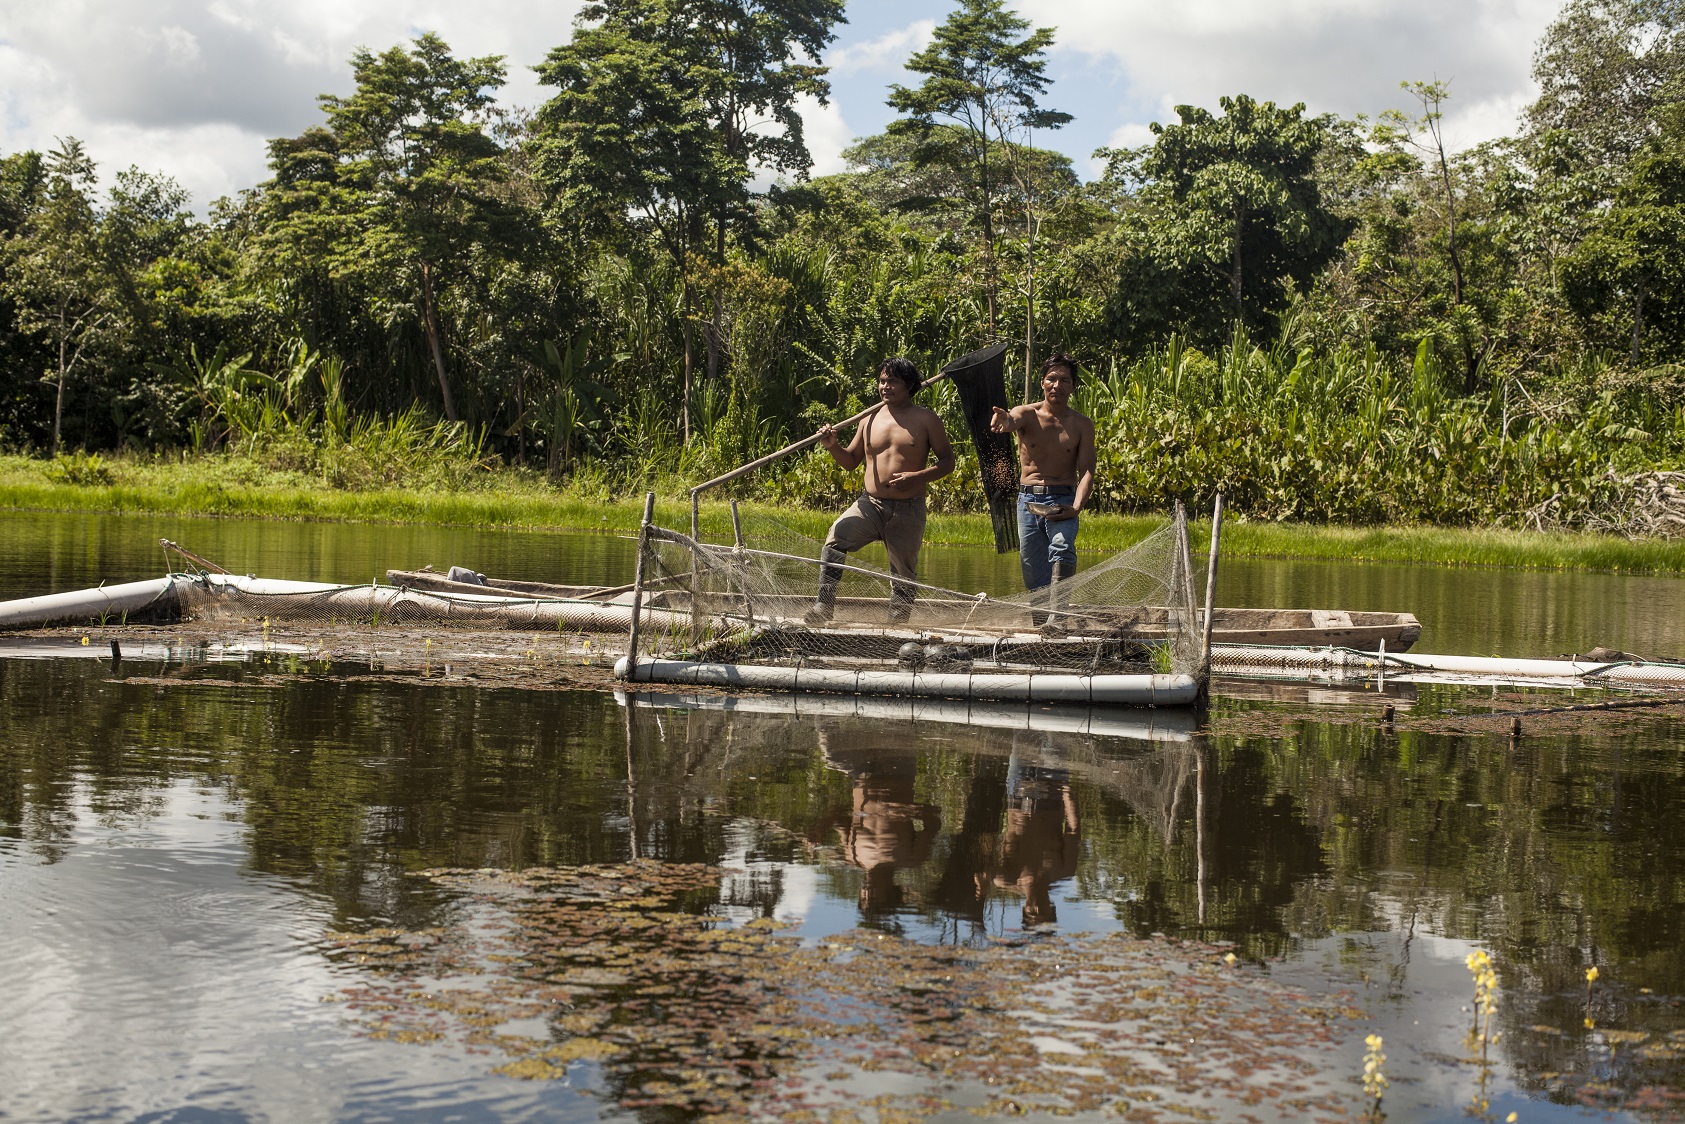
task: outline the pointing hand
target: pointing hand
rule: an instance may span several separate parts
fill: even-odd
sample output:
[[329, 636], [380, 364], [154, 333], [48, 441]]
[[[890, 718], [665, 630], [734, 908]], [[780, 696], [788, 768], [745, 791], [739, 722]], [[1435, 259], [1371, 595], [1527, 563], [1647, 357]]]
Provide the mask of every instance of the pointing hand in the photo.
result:
[[993, 407], [989, 428], [993, 433], [1002, 434], [1012, 432], [1014, 428], [1011, 414], [1005, 409], [998, 407]]

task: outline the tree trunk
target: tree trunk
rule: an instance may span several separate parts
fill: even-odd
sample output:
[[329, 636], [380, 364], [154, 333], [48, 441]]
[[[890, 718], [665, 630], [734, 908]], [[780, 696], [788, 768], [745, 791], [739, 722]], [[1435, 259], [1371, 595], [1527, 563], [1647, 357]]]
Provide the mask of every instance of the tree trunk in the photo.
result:
[[710, 384], [718, 377], [720, 368], [723, 309], [723, 297], [717, 290], [713, 296], [710, 321], [704, 333], [706, 360], [706, 379]]
[[1244, 205], [1236, 205], [1231, 274], [1231, 288], [1235, 322], [1240, 323], [1243, 319], [1243, 293], [1242, 234], [1246, 213]]
[[441, 392], [445, 414], [449, 422], [459, 421], [449, 385], [440, 341], [435, 308], [430, 265], [425, 259], [420, 262], [423, 281], [424, 319], [428, 340]]
[[60, 315], [58, 350], [58, 373], [54, 420], [51, 448], [51, 455], [56, 458], [60, 452], [62, 415], [66, 381], [65, 345], [62, 309]]
[[1035, 240], [1035, 222], [1027, 185], [1021, 182], [1021, 188], [1024, 192], [1026, 211], [1026, 306], [1024, 402], [1030, 401], [1034, 362]]
[[[713, 295], [710, 322], [705, 332], [706, 362], [706, 378], [710, 384], [719, 376], [723, 314], [723, 296], [719, 289], [719, 277], [716, 276], [715, 291]], [[726, 231], [726, 205], [722, 202], [716, 221], [715, 268], [723, 268], [725, 251]]]
[[1456, 223], [1453, 193], [1442, 143], [1439, 150], [1442, 185], [1447, 199], [1448, 233], [1449, 254], [1453, 275], [1453, 290], [1454, 302], [1458, 305], [1463, 304], [1463, 278], [1456, 238]]
[[681, 411], [681, 425], [683, 441], [688, 444], [692, 436], [691, 412], [693, 359], [693, 347], [691, 317], [692, 303], [692, 288], [688, 278], [683, 281], [682, 313], [681, 318], [683, 342], [683, 377]]
[[1634, 318], [1630, 354], [1630, 361], [1635, 368], [1639, 362], [1641, 338], [1643, 327], [1643, 312], [1646, 293], [1646, 284], [1640, 283], [1636, 289], [1634, 301]]
[[981, 130], [980, 182], [982, 197], [982, 214], [984, 243], [986, 316], [989, 342], [993, 343], [997, 337], [997, 284], [992, 217], [992, 195], [990, 187], [987, 147], [987, 105], [981, 107]]

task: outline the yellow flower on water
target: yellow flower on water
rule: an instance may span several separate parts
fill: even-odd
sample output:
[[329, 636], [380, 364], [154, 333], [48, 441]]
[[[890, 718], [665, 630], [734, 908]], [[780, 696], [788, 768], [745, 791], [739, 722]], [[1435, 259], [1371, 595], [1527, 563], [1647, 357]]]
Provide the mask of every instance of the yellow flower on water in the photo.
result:
[[1595, 965], [1586, 970], [1585, 977], [1588, 984], [1596, 981], [1599, 977], [1599, 970]]
[[1371, 1033], [1365, 1039], [1367, 1050], [1364, 1057], [1364, 1067], [1362, 1077], [1362, 1083], [1366, 1094], [1378, 1103], [1390, 1083], [1384, 1074], [1384, 1065], [1387, 1057], [1381, 1052], [1383, 1044], [1383, 1037]]
[[1518, 1112], [1512, 1111], [1506, 1117], [1506, 1124], [1514, 1124], [1518, 1119]]

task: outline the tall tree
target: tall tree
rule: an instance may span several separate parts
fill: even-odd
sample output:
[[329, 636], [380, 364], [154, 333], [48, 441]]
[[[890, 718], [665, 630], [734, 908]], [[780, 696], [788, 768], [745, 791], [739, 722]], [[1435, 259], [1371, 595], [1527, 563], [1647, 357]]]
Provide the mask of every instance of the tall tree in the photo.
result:
[[36, 400], [39, 396], [39, 342], [20, 328], [17, 308], [8, 284], [9, 256], [3, 249], [18, 233], [43, 200], [47, 180], [45, 160], [38, 151], [26, 151], [0, 157], [0, 440], [21, 445], [36, 424]]
[[[690, 0], [695, 22], [690, 42], [705, 51], [704, 65], [717, 70], [718, 81], [701, 87], [708, 116], [727, 167], [732, 171], [732, 192], [720, 195], [714, 215], [713, 265], [724, 266], [729, 229], [752, 215], [747, 184], [756, 172], [806, 176], [812, 164], [797, 100], [806, 95], [825, 105], [830, 91], [825, 68], [817, 63], [823, 50], [835, 37], [834, 26], [844, 21], [842, 0]], [[716, 289], [707, 337], [709, 380], [719, 375], [722, 305]]]
[[1628, 359], [1636, 367], [1646, 352], [1646, 336], [1659, 337], [1669, 354], [1685, 343], [1685, 150], [1639, 159], [1631, 178], [1596, 227], [1559, 266], [1563, 292], [1571, 308], [1587, 319], [1620, 322], [1622, 311], [1629, 320]]
[[1177, 106], [1179, 124], [1151, 126], [1157, 138], [1149, 149], [1109, 152], [1108, 178], [1139, 185], [1121, 230], [1123, 261], [1117, 296], [1121, 330], [1130, 336], [1179, 328], [1212, 339], [1238, 322], [1257, 329], [1284, 304], [1289, 282], [1303, 290], [1338, 251], [1348, 227], [1324, 205], [1314, 173], [1326, 133], [1323, 121], [1303, 118], [1303, 104], [1284, 109], [1241, 95], [1220, 98], [1221, 117], [1196, 106]]
[[1479, 368], [1490, 346], [1490, 338], [1475, 339], [1481, 332], [1478, 315], [1467, 307], [1467, 284], [1462, 248], [1459, 242], [1459, 203], [1443, 131], [1443, 106], [1450, 96], [1449, 82], [1404, 81], [1400, 86], [1417, 100], [1421, 110], [1419, 117], [1393, 110], [1383, 113], [1375, 138], [1380, 145], [1401, 144], [1415, 148], [1427, 158], [1436, 196], [1443, 215], [1446, 248], [1452, 281], [1450, 327], [1455, 335], [1463, 363], [1465, 392], [1474, 392]]
[[1525, 114], [1528, 130], [1537, 138], [1554, 132], [1568, 139], [1580, 162], [1587, 166], [1613, 168], [1623, 166], [1658, 136], [1667, 108], [1685, 102], [1685, 3], [1680, 0], [1569, 0], [1536, 47], [1532, 70], [1541, 95]]
[[1003, 0], [966, 0], [936, 29], [931, 43], [908, 60], [906, 68], [926, 77], [918, 87], [892, 86], [888, 104], [906, 116], [890, 126], [891, 132], [904, 132], [934, 141], [922, 156], [927, 161], [954, 159], [949, 134], [936, 130], [942, 120], [962, 129], [971, 142], [965, 150], [965, 171], [974, 188], [975, 218], [981, 233], [985, 273], [987, 330], [991, 340], [998, 332], [998, 275], [995, 259], [995, 194], [1007, 170], [991, 165], [991, 149], [1015, 129], [1057, 129], [1072, 119], [1069, 114], [1041, 107], [1037, 99], [1046, 92], [1045, 51], [1053, 42], [1055, 29], [1046, 26], [1019, 38], [1032, 25], [1003, 6]]
[[447, 419], [460, 419], [448, 372], [440, 315], [442, 292], [466, 271], [475, 253], [507, 254], [519, 240], [518, 218], [497, 189], [506, 174], [499, 146], [485, 129], [494, 94], [506, 76], [501, 57], [456, 59], [443, 39], [429, 32], [414, 40], [411, 50], [398, 45], [378, 55], [361, 48], [351, 58], [356, 89], [349, 96], [321, 95], [328, 128], [271, 144], [271, 165], [278, 177], [267, 186], [287, 197], [273, 238], [295, 244], [295, 259], [317, 247], [327, 250], [330, 275], [357, 277], [381, 289], [397, 278], [416, 304]]
[[[616, 227], [631, 213], [655, 238], [683, 278], [682, 433], [690, 436], [694, 354], [692, 326], [696, 295], [689, 258], [710, 249], [716, 265], [723, 261], [730, 227], [749, 213], [749, 182], [758, 169], [804, 174], [811, 164], [796, 103], [804, 95], [824, 100], [830, 89], [816, 60], [843, 14], [840, 0], [604, 0], [584, 7], [574, 36], [537, 67], [540, 83], [559, 89], [538, 113], [541, 174], [562, 211]], [[709, 375], [718, 373], [718, 307], [714, 309], [707, 338]], [[714, 231], [711, 248], [705, 240], [710, 220]]]
[[24, 332], [43, 336], [50, 345], [54, 365], [50, 373], [56, 385], [50, 452], [55, 456], [61, 448], [66, 391], [72, 374], [114, 318], [116, 307], [101, 237], [99, 217], [91, 194], [97, 168], [78, 139], [67, 138], [46, 158], [46, 177], [43, 204], [25, 220], [18, 234], [8, 243], [4, 276], [5, 294], [15, 307], [19, 326]]

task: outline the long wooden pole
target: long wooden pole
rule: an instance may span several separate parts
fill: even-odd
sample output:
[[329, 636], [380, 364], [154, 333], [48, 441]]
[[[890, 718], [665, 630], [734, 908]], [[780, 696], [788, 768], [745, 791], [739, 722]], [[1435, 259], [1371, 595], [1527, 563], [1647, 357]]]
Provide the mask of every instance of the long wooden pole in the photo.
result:
[[651, 491], [646, 493], [644, 509], [638, 540], [638, 552], [635, 563], [628, 645], [628, 682], [635, 682], [635, 670], [637, 665], [645, 569], [656, 494]]
[[1202, 674], [1209, 677], [1214, 611], [1214, 593], [1220, 547], [1223, 506], [1223, 495], [1219, 492], [1215, 497], [1205, 597], [1202, 650]]
[[[690, 491], [693, 496], [741, 477], [791, 454], [809, 448], [819, 442], [820, 436], [816, 433], [715, 478], [694, 486]], [[848, 418], [832, 424], [833, 429], [840, 430], [860, 422], [882, 407], [884, 403], [879, 401]], [[944, 370], [921, 383], [921, 389], [950, 377], [951, 373]]]

